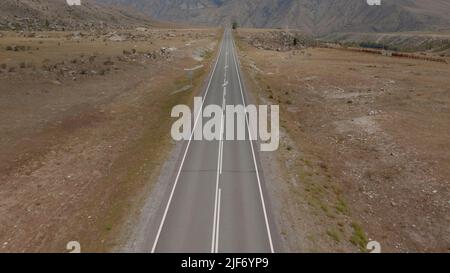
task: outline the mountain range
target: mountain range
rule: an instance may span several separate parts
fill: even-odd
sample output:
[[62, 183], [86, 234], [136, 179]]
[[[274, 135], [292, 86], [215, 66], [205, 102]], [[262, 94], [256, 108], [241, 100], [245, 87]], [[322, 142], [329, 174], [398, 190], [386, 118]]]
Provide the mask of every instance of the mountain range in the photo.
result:
[[157, 19], [200, 25], [215, 26], [229, 25], [233, 21], [244, 27], [273, 28], [296, 28], [311, 34], [320, 35], [329, 34], [335, 32], [389, 32], [419, 30], [437, 30], [450, 28], [450, 0], [381, 0], [381, 6], [371, 6], [367, 4], [367, 0], [96, 0], [100, 2], [131, 6]]

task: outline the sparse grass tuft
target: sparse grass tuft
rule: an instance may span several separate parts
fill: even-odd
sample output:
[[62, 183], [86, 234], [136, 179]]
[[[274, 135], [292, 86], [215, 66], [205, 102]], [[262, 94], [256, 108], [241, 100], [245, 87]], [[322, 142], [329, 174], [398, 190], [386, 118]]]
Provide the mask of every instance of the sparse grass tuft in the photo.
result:
[[339, 244], [340, 240], [339, 232], [333, 229], [334, 230], [329, 230], [326, 232], [328, 236], [332, 238], [337, 244], [338, 242]]
[[368, 242], [368, 240], [362, 228], [358, 223], [354, 222], [350, 225], [353, 229], [353, 234], [351, 238], [350, 237], [350, 242], [356, 246], [358, 246], [362, 252], [363, 251], [364, 251]]
[[213, 56], [213, 51], [208, 50], [206, 51], [202, 54], [202, 57], [206, 60], [208, 60], [212, 58]]
[[349, 210], [347, 205], [343, 199], [339, 197], [338, 196], [338, 200], [337, 203], [335, 207], [337, 211], [345, 215], [347, 215], [349, 214]]

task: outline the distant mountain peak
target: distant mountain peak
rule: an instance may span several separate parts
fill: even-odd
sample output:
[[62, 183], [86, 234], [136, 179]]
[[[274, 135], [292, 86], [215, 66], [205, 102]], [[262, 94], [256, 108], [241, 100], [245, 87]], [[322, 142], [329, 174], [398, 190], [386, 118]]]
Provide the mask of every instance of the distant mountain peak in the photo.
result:
[[440, 28], [450, 28], [450, 0], [382, 0], [380, 6], [370, 6], [366, 0], [235, 0], [96, 0], [103, 2], [134, 6], [158, 19], [195, 24], [216, 26], [228, 24], [233, 21], [237, 21], [239, 25], [249, 27], [282, 28], [286, 27], [299, 29], [309, 33], [321, 35], [336, 32], [370, 32], [377, 31], [382, 32], [391, 31], [422, 30]]

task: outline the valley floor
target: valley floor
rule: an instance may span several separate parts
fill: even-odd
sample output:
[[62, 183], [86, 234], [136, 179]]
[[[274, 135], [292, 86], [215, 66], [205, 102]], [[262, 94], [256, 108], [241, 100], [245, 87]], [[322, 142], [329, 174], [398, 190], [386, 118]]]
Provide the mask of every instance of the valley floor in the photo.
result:
[[366, 251], [367, 242], [374, 240], [380, 242], [382, 252], [450, 252], [450, 149], [450, 71], [449, 64], [401, 58], [387, 57], [364, 53], [333, 49], [317, 48], [300, 49], [283, 52], [259, 49], [249, 43], [251, 31], [245, 30], [238, 33], [241, 60], [248, 79], [247, 84], [253, 92], [256, 104], [280, 104], [282, 135], [279, 153], [265, 155], [264, 173], [274, 196], [281, 201], [275, 204], [281, 232], [287, 246], [287, 251], [302, 252], [345, 252]]
[[[19, 34], [3, 32], [0, 41], [0, 252], [65, 252], [68, 241], [79, 241], [83, 252], [111, 250], [118, 245], [125, 226], [138, 215], [143, 201], [152, 187], [154, 179], [158, 177], [161, 164], [173, 146], [170, 136], [171, 106], [190, 103], [206, 75], [221, 32], [215, 29], [189, 30], [143, 29], [138, 31], [117, 31], [102, 34], [75, 32], [43, 32]], [[201, 64], [206, 66], [194, 74], [192, 87], [184, 69]]]
[[[133, 31], [120, 30], [102, 33], [72, 32], [0, 33], [0, 252], [65, 252], [68, 241], [80, 241], [83, 252], [115, 251], [122, 248], [145, 208], [144, 204], [155, 188], [155, 183], [164, 173], [164, 163], [178, 162], [174, 155], [176, 147], [169, 134], [171, 125], [170, 110], [176, 104], [190, 104], [207, 77], [223, 30], [213, 29], [137, 29]], [[379, 241], [383, 252], [450, 252], [450, 108], [450, 64], [413, 59], [389, 57], [339, 49], [278, 45], [276, 38], [269, 45], [266, 37], [250, 44], [252, 29], [236, 33], [242, 68], [252, 104], [280, 104], [281, 147], [276, 153], [261, 153], [263, 170], [273, 210], [287, 252], [364, 252], [369, 241]], [[194, 73], [192, 83], [184, 70], [203, 64], [203, 68]], [[289, 42], [290, 37], [281, 33], [282, 38]], [[311, 42], [298, 37], [298, 43]]]

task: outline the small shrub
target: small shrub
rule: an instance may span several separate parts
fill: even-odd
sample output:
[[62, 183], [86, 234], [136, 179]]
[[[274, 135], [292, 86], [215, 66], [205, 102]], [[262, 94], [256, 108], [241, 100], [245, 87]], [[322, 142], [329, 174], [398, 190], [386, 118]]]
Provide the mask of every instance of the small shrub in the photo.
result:
[[351, 238], [350, 237], [350, 242], [361, 249], [361, 251], [365, 250], [366, 246], [367, 246], [368, 240], [362, 228], [359, 224], [355, 223], [352, 223], [351, 226], [353, 229], [353, 234]]
[[333, 239], [336, 243], [339, 243], [340, 241], [340, 237], [337, 231], [333, 230], [328, 230], [327, 233], [327, 235]]

